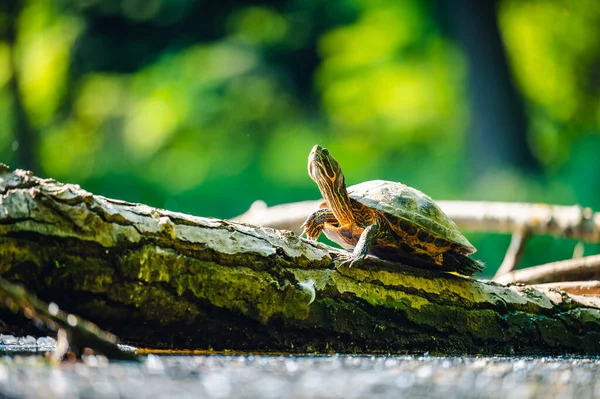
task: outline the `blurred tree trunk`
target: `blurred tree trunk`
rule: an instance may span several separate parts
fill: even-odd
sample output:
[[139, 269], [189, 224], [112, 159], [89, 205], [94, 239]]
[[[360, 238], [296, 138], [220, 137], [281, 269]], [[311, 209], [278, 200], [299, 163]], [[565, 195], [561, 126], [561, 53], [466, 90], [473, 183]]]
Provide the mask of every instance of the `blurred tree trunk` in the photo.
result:
[[535, 171], [538, 165], [531, 152], [527, 139], [527, 122], [522, 99], [515, 87], [498, 27], [497, 14], [497, 2], [493, 0], [474, 1], [470, 0], [438, 0], [438, 17], [465, 52], [468, 60], [468, 79], [471, 110], [471, 121], [473, 170], [480, 174], [488, 170], [510, 167], [529, 172]]
[[2, 34], [9, 47], [9, 61], [10, 75], [8, 86], [12, 99], [13, 136], [14, 138], [13, 150], [17, 152], [17, 166], [30, 170], [39, 172], [38, 165], [36, 133], [29, 120], [24, 104], [19, 82], [19, 67], [17, 57], [17, 41], [19, 17], [23, 7], [23, 2], [20, 0], [4, 0], [0, 5], [6, 20], [5, 30]]

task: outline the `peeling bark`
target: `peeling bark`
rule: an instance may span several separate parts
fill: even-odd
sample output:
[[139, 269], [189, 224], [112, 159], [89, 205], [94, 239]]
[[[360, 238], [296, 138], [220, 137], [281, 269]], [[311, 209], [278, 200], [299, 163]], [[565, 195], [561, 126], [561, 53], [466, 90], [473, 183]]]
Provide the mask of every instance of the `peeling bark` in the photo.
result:
[[0, 270], [5, 278], [23, 283], [45, 301], [54, 301], [120, 336], [122, 340], [135, 345], [169, 348], [211, 348], [219, 350], [354, 352], [386, 353], [425, 352], [448, 354], [575, 353], [600, 353], [600, 298], [565, 294], [551, 289], [513, 286], [509, 287], [368, 258], [361, 266], [336, 269], [333, 263], [340, 252], [325, 245], [304, 240], [293, 233], [222, 220], [197, 217], [93, 195], [74, 185], [66, 185], [19, 170], [11, 172], [5, 167], [0, 176]]

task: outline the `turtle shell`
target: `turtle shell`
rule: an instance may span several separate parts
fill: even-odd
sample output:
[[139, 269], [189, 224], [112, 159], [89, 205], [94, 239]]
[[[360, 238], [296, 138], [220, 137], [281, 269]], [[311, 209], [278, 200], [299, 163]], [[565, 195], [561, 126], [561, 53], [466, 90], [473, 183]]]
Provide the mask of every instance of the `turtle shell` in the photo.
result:
[[420, 191], [400, 183], [381, 180], [372, 180], [348, 187], [350, 197], [375, 210], [382, 212], [390, 224], [394, 229], [411, 230], [421, 241], [434, 242], [440, 247], [449, 245], [455, 250], [466, 255], [476, 251], [472, 244], [461, 234], [456, 225], [439, 207], [430, 197]]

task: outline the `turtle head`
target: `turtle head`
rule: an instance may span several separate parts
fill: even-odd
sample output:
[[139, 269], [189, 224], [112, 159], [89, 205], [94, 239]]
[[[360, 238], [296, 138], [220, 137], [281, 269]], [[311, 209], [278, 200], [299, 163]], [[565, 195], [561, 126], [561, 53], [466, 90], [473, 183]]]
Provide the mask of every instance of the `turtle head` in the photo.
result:
[[323, 148], [318, 145], [315, 145], [310, 152], [308, 159], [308, 171], [310, 176], [317, 184], [323, 193], [323, 186], [333, 191], [341, 190], [346, 191], [344, 175], [339, 164], [330, 154], [326, 148]]
[[310, 153], [308, 159], [308, 171], [310, 176], [318, 186], [321, 194], [338, 221], [343, 224], [351, 224], [354, 219], [348, 193], [346, 189], [345, 179], [339, 164], [330, 154], [327, 149], [315, 144]]

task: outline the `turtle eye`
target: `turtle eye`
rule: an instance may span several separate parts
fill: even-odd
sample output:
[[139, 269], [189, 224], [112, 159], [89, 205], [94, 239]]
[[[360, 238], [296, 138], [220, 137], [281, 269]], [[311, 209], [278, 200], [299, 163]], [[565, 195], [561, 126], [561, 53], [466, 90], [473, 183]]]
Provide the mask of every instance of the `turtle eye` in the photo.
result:
[[327, 149], [325, 148], [323, 148], [322, 153], [322, 154], [327, 156], [328, 154], [329, 156], [329, 153]]

